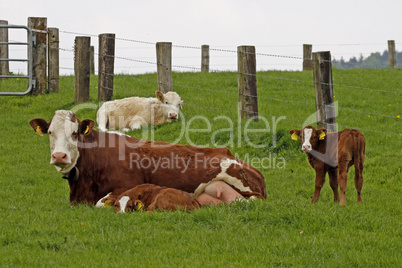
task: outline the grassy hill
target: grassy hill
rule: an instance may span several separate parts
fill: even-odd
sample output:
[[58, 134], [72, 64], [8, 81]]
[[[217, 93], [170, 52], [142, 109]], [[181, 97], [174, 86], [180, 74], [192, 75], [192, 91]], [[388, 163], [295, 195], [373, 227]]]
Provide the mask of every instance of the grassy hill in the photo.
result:
[[[333, 197], [328, 182], [324, 185], [319, 202], [313, 206], [310, 202], [314, 189], [315, 173], [309, 166], [298, 142], [291, 140], [288, 131], [294, 128], [301, 128], [304, 121], [315, 113], [314, 85], [311, 72], [279, 72], [273, 71], [257, 73], [260, 121], [238, 121], [237, 102], [237, 73], [173, 73], [174, 90], [180, 94], [185, 104], [179, 121], [139, 131], [130, 131], [129, 135], [142, 138], [214, 147], [223, 145], [229, 147], [234, 154], [256, 166], [266, 177], [268, 200], [203, 208], [190, 214], [184, 212], [115, 214], [113, 209], [101, 209], [85, 206], [71, 206], [68, 202], [69, 186], [49, 163], [50, 155], [48, 136], [40, 137], [33, 132], [28, 123], [30, 119], [39, 117], [49, 120], [57, 109], [73, 109], [80, 119], [95, 119], [97, 106], [97, 76], [91, 76], [91, 101], [81, 106], [74, 106], [74, 77], [60, 77], [60, 93], [33, 97], [0, 97], [1, 124], [0, 133], [0, 246], [0, 264], [6, 267], [125, 267], [243, 267], [298, 266], [333, 267], [355, 266], [374, 267], [395, 267], [401, 264], [401, 177], [402, 142], [401, 131], [401, 70], [380, 70], [333, 70], [335, 99], [339, 107], [337, 121], [338, 125], [359, 128], [367, 138], [363, 193], [364, 204], [357, 204], [352, 167], [348, 178], [347, 205], [342, 207], [332, 202]], [[135, 96], [153, 96], [157, 89], [156, 74], [131, 76], [121, 75], [115, 77], [114, 99]], [[0, 91], [8, 91], [25, 86], [24, 82], [0, 80]]]

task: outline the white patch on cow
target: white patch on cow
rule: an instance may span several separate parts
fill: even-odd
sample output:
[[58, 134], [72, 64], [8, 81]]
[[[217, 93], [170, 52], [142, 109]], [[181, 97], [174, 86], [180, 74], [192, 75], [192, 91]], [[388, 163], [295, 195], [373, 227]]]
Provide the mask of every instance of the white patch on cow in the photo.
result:
[[306, 152], [310, 152], [312, 149], [312, 147], [310, 141], [312, 133], [313, 130], [310, 128], [305, 128], [304, 131], [304, 143], [302, 145], [302, 150]]
[[125, 208], [126, 210], [127, 203], [130, 199], [130, 197], [126, 196], [122, 196], [124, 197], [121, 197], [119, 201], [118, 201], [120, 205], [120, 211], [117, 212], [119, 213], [125, 213]]
[[218, 181], [223, 181], [232, 186], [238, 189], [239, 191], [244, 192], [252, 192], [250, 188], [243, 185], [242, 181], [235, 177], [229, 175], [227, 172], [228, 169], [232, 164], [241, 165], [240, 163], [233, 159], [223, 159], [220, 164], [221, 168], [221, 172], [213, 179], [207, 183], [201, 183], [196, 189], [193, 194], [194, 198], [196, 198], [204, 192], [206, 187], [213, 182]]
[[103, 199], [108, 197], [112, 194], [110, 193], [108, 193], [108, 194], [99, 200], [98, 201], [95, 206], [95, 207], [99, 207], [100, 208], [105, 207], [104, 204], [104, 202], [102, 202]]
[[[71, 118], [73, 114], [71, 111], [63, 110], [57, 110], [55, 114], [48, 129], [51, 154], [52, 155], [56, 153], [64, 153], [68, 156], [64, 166], [55, 166], [57, 171], [63, 173], [68, 173], [75, 165], [78, 159], [79, 155], [77, 144], [77, 141], [72, 138], [74, 132], [78, 132], [78, 122], [72, 122]], [[52, 157], [49, 164], [54, 164]]]
[[107, 133], [114, 134], [121, 136], [122, 136], [131, 137], [119, 131], [107, 131]]

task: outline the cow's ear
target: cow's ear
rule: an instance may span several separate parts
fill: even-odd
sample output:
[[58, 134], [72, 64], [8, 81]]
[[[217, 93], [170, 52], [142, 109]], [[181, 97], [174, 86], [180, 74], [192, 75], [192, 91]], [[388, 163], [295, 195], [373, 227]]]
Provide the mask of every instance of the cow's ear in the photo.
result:
[[294, 140], [298, 140], [299, 136], [300, 138], [301, 130], [293, 129], [289, 131], [289, 135], [290, 134], [292, 139]]
[[143, 210], [145, 206], [144, 205], [140, 200], [136, 200], [134, 203], [134, 205], [133, 209], [137, 211], [139, 211]]
[[182, 109], [184, 104], [183, 100], [181, 100], [180, 103], [180, 109]]
[[165, 101], [164, 100], [164, 96], [162, 92], [158, 90], [158, 91], [155, 92], [157, 99], [161, 102]]
[[43, 134], [47, 134], [48, 133], [49, 123], [47, 123], [44, 119], [38, 118], [36, 119], [32, 119], [29, 123], [34, 130], [38, 135], [43, 136]]
[[324, 128], [316, 130], [316, 132], [319, 138], [319, 140], [324, 140], [327, 133], [327, 129]]
[[84, 119], [79, 125], [79, 134], [83, 134], [86, 135], [90, 133], [93, 129], [94, 125], [95, 127], [95, 123], [94, 121], [89, 119]]

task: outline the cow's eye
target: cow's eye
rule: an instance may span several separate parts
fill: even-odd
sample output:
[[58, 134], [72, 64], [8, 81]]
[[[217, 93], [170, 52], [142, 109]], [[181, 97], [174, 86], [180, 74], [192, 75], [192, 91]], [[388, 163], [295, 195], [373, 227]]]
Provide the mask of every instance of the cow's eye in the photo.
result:
[[53, 133], [50, 131], [48, 131], [48, 135], [51, 135]]
[[166, 104], [168, 104], [167, 100], [165, 103]]
[[73, 141], [74, 139], [75, 141], [78, 137], [78, 133], [74, 131], [72, 134]]

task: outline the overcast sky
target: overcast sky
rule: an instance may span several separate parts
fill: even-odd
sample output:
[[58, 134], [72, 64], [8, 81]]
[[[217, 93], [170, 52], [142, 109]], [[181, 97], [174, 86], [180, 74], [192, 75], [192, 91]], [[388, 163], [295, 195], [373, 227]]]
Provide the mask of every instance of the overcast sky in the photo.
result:
[[[140, 43], [135, 41], [157, 42], [168, 41], [174, 45], [198, 47], [204, 44], [209, 44], [211, 49], [210, 69], [215, 70], [236, 70], [236, 53], [219, 51], [214, 49], [236, 50], [238, 45], [255, 45], [258, 53], [267, 54], [257, 56], [257, 69], [262, 70], [275, 69], [300, 70], [302, 65], [302, 44], [308, 43], [313, 45], [313, 51], [331, 51], [332, 57], [345, 59], [362, 54], [366, 57], [372, 52], [382, 52], [387, 49], [387, 40], [395, 40], [397, 50], [402, 51], [402, 33], [400, 29], [402, 25], [402, 1], [394, 0], [376, 1], [372, 0], [302, 1], [298, 0], [286, 1], [249, 0], [245, 1], [234, 0], [205, 0], [201, 1], [181, 0], [103, 1], [105, 0], [87, 1], [2, 0], [0, 4], [0, 20], [7, 20], [9, 24], [26, 25], [28, 17], [47, 17], [48, 27], [55, 27], [60, 29], [60, 48], [72, 49], [76, 35], [67, 32], [94, 35], [90, 40], [97, 50], [98, 40], [97, 35], [103, 33], [116, 33], [116, 56], [128, 58], [132, 60], [115, 59], [116, 72], [137, 73], [155, 71], [155, 48], [153, 44]], [[200, 67], [200, 49], [173, 47], [173, 64], [176, 71], [192, 71], [183, 67]], [[73, 53], [69, 51], [60, 51], [60, 64], [64, 74], [73, 73]], [[9, 39], [25, 38], [26, 34], [14, 34], [9, 32]], [[17, 54], [19, 50], [15, 48], [10, 48], [10, 54]], [[140, 63], [133, 60], [141, 60], [150, 63]], [[132, 40], [123, 41], [118, 38]], [[285, 57], [275, 57], [271, 54]]]

